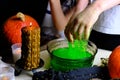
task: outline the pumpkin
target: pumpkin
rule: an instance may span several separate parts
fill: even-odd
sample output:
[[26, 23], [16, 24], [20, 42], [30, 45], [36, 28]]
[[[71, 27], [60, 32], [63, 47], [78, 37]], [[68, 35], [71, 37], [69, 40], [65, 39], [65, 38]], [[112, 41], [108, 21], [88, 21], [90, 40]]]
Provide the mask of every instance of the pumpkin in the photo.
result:
[[15, 15], [14, 15], [7, 19], [3, 25], [3, 34], [10, 44], [19, 43], [23, 42], [22, 41], [21, 36], [21, 29], [24, 27], [32, 25], [32, 26], [39, 27], [39, 25], [35, 19], [29, 15], [21, 13], [22, 12], [19, 12]]
[[112, 52], [109, 57], [108, 64], [108, 68], [110, 76], [110, 77], [115, 79], [116, 77], [116, 79], [119, 78], [120, 80], [120, 45], [116, 47]]

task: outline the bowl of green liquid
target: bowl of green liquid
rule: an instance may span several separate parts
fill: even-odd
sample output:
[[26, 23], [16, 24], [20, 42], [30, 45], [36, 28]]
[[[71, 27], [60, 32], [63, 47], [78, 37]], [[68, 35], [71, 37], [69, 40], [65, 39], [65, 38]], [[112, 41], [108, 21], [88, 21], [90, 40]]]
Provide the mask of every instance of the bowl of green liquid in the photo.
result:
[[67, 39], [58, 38], [60, 39], [56, 39], [49, 42], [47, 47], [51, 57], [51, 68], [52, 68], [57, 71], [67, 72], [68, 71], [80, 68], [91, 67], [95, 56], [97, 51], [97, 47], [96, 46], [93, 42], [89, 41], [81, 40], [76, 40], [72, 43], [66, 40]]

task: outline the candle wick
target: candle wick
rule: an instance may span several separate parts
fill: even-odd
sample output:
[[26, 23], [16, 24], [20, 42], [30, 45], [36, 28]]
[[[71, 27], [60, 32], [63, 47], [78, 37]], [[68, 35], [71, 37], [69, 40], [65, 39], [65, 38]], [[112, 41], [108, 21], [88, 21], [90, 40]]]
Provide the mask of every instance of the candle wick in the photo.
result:
[[30, 22], [30, 28], [32, 26], [32, 22]]

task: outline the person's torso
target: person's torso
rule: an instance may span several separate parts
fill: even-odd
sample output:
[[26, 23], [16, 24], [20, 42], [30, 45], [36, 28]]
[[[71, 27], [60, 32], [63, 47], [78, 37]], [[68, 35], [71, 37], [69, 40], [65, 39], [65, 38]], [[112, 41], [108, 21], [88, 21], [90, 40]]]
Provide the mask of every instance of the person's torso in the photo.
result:
[[118, 6], [115, 6], [103, 12], [99, 17], [93, 28], [95, 30], [99, 32], [105, 33], [108, 34], [120, 34], [120, 29], [119, 31], [120, 25], [120, 5], [116, 5]]

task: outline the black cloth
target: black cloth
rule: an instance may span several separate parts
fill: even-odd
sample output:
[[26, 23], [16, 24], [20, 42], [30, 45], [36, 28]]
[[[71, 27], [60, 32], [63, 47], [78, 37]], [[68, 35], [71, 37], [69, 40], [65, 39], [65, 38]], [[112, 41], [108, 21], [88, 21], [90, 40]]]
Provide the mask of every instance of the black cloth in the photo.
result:
[[101, 33], [94, 30], [91, 32], [90, 39], [90, 41], [94, 42], [98, 48], [109, 50], [113, 51], [111, 50], [116, 49], [114, 48], [118, 46], [119, 44], [120, 46], [120, 35], [113, 35]]
[[44, 71], [35, 72], [33, 75], [32, 80], [90, 80], [94, 78], [97, 78], [103, 80], [110, 80], [109, 71], [108, 73], [108, 68], [106, 67], [101, 67], [93, 66], [95, 67], [83, 68], [82, 68], [74, 70], [67, 72], [54, 71], [53, 69], [49, 69]]

